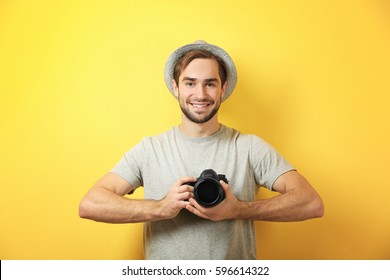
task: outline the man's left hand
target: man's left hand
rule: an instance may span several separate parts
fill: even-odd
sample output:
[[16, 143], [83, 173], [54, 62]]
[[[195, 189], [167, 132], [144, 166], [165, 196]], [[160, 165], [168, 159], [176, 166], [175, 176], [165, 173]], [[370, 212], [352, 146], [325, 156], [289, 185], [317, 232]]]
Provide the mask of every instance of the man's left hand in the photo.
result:
[[233, 193], [229, 185], [221, 180], [220, 182], [225, 192], [225, 197], [223, 201], [217, 205], [209, 208], [205, 208], [198, 204], [196, 200], [192, 198], [189, 199], [189, 203], [186, 207], [187, 210], [200, 217], [214, 221], [228, 220], [235, 219], [238, 213], [240, 203]]

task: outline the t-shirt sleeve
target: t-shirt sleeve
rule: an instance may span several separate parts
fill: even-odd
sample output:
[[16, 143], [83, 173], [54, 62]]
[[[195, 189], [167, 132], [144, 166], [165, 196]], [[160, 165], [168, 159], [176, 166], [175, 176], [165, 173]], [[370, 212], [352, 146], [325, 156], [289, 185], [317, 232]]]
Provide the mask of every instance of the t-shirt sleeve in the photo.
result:
[[250, 157], [252, 165], [254, 169], [255, 177], [257, 184], [265, 187], [271, 190], [274, 183], [278, 177], [287, 172], [295, 169], [292, 165], [269, 144], [253, 134], [250, 153]]
[[145, 149], [144, 140], [138, 144], [125, 153], [118, 163], [109, 171], [121, 177], [127, 181], [131, 184], [134, 190], [143, 184], [142, 174], [142, 170], [145, 159], [147, 153]]

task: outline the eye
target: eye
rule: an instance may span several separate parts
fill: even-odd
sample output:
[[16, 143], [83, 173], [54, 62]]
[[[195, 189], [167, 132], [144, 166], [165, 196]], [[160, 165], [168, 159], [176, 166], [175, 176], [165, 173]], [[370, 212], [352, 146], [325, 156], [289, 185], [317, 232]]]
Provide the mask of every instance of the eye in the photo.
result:
[[215, 87], [215, 84], [213, 83], [207, 83], [206, 86], [209, 87]]
[[191, 87], [195, 84], [192, 82], [186, 82], [185, 85], [189, 87]]

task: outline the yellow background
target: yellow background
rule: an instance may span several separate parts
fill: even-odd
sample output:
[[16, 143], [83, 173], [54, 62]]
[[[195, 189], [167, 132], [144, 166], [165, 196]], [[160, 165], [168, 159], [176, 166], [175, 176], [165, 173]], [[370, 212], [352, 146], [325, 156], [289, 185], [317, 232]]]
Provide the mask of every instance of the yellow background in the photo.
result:
[[[387, 0], [275, 1], [202, 1], [28, 1], [0, 0], [0, 185], [0, 259], [142, 259], [142, 224], [110, 225], [78, 218], [78, 203], [86, 191], [121, 158], [124, 153], [144, 136], [160, 133], [180, 122], [180, 110], [164, 84], [163, 69], [166, 58], [176, 47], [201, 39], [224, 47], [235, 60], [239, 76], [235, 92], [220, 110], [220, 121], [247, 133], [256, 133], [274, 146], [312, 183], [324, 199], [326, 210], [325, 218], [296, 223], [257, 222], [258, 254], [259, 259], [390, 259], [390, 179], [389, 175], [390, 141], [389, 129], [390, 119], [390, 4]], [[270, 193], [263, 190], [259, 195], [266, 198]], [[142, 198], [142, 191], [137, 191], [136, 196]]]

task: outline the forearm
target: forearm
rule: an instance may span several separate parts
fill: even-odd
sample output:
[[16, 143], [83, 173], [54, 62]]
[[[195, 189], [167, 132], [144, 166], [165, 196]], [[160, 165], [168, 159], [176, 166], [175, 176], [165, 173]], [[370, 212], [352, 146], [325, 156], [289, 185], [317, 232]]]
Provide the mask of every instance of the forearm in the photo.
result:
[[233, 193], [229, 185], [223, 181], [220, 182], [225, 192], [225, 199], [218, 205], [214, 207], [208, 208], [201, 207], [194, 199], [190, 199], [190, 205], [187, 206], [187, 210], [203, 218], [215, 221], [226, 220], [250, 220], [273, 221], [300, 221], [323, 216], [324, 212], [324, 207], [321, 198], [306, 180], [296, 171], [285, 173], [276, 180], [273, 186], [274, 190], [281, 194], [272, 198], [253, 201], [240, 201]]
[[238, 204], [235, 219], [245, 219], [267, 221], [277, 221], [281, 222], [294, 221], [300, 221], [312, 218], [321, 217], [323, 214], [323, 205], [321, 200], [316, 193], [300, 193], [300, 190], [293, 190], [290, 192], [281, 194], [272, 198], [259, 200], [248, 202], [238, 201]]
[[130, 199], [116, 194], [104, 188], [99, 188], [87, 194], [81, 202], [79, 211], [80, 217], [101, 222], [114, 223], [128, 223], [145, 222], [164, 219], [163, 211], [161, 211], [162, 203], [158, 200], [142, 200]]

